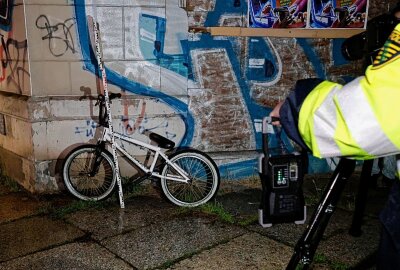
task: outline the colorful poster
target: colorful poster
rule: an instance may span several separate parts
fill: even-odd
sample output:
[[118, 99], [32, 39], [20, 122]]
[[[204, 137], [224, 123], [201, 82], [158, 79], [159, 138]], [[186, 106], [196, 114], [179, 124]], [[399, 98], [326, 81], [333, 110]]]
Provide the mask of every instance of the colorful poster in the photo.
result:
[[307, 20], [307, 12], [308, 0], [274, 0], [270, 1], [264, 0], [249, 0], [249, 12], [248, 16], [249, 20], [249, 27], [260, 28], [302, 28], [306, 26]]
[[308, 24], [310, 28], [365, 28], [367, 19], [368, 0], [311, 0], [310, 11], [309, 24]]

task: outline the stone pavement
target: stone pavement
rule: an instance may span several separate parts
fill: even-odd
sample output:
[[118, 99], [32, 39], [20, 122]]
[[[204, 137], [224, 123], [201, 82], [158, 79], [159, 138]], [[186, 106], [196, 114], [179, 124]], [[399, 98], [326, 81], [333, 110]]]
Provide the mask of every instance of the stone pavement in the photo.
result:
[[[78, 201], [65, 194], [50, 196], [36, 196], [8, 187], [4, 183], [0, 185], [0, 269], [180, 269], [284, 269], [292, 254], [294, 245], [307, 225], [283, 224], [275, 225], [270, 228], [262, 228], [257, 221], [257, 211], [261, 195], [260, 181], [256, 178], [247, 180], [223, 182], [215, 203], [208, 207], [193, 209], [180, 208], [166, 202], [149, 184], [127, 195], [125, 209], [121, 210], [116, 199], [100, 203], [90, 203]], [[316, 253], [311, 269], [373, 269], [375, 252], [377, 248], [380, 228], [377, 215], [385, 200], [387, 189], [381, 188], [370, 191], [366, 214], [362, 228], [364, 232], [361, 237], [351, 237], [347, 232], [351, 223], [354, 200], [358, 177], [350, 181], [342, 196], [340, 207], [334, 214]], [[304, 187], [310, 214], [329, 176], [319, 175], [306, 178]]]

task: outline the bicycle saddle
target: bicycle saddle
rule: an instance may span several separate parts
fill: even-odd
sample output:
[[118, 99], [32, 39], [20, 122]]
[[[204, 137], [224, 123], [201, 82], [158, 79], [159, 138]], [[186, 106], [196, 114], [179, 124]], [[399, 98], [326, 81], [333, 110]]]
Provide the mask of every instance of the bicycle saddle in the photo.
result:
[[159, 147], [167, 149], [171, 149], [175, 147], [175, 143], [172, 141], [156, 133], [151, 133], [150, 132], [149, 137], [152, 141], [156, 142]]

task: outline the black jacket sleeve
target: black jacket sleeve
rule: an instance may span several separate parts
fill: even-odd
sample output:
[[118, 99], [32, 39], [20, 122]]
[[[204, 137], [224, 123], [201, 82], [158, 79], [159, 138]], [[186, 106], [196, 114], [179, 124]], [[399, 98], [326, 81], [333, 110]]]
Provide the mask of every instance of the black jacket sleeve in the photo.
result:
[[288, 137], [300, 146], [305, 150], [309, 150], [309, 149], [301, 137], [298, 130], [298, 119], [300, 110], [304, 100], [311, 91], [324, 80], [316, 78], [306, 79], [298, 80], [295, 85], [294, 89], [286, 99], [279, 112], [280, 116], [280, 121], [283, 128]]

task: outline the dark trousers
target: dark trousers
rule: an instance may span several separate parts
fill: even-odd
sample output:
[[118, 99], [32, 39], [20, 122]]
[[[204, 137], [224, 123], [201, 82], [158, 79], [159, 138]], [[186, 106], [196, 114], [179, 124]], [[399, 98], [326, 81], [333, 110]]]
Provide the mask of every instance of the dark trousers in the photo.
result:
[[380, 218], [383, 225], [378, 253], [377, 268], [379, 270], [400, 270], [400, 184], [398, 180], [396, 180], [392, 187], [388, 200], [385, 206], [380, 215]]

